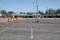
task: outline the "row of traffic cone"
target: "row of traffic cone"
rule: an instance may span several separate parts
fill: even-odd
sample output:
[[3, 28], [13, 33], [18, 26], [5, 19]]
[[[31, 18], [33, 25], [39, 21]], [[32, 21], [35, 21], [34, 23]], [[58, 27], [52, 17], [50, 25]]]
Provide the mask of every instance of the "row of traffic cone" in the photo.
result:
[[17, 21], [23, 19], [19, 17], [15, 18], [8, 17], [8, 22]]

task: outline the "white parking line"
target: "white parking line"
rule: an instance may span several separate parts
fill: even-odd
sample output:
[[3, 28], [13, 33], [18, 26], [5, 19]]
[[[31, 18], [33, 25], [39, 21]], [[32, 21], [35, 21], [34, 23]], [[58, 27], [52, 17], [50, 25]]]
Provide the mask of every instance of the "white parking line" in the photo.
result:
[[9, 27], [5, 28], [5, 29], [0, 31], [0, 33], [1, 33], [7, 30], [8, 28]]
[[33, 27], [31, 25], [31, 40], [33, 39]]

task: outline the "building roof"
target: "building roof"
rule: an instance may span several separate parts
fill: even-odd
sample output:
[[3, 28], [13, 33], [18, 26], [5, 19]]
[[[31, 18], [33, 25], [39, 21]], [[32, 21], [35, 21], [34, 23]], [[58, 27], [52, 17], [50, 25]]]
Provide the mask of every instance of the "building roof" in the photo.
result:
[[31, 14], [26, 13], [24, 14], [12, 14], [13, 16], [17, 16], [15, 15], [20, 16], [40, 16], [40, 14], [33, 14], [29, 13]]
[[11, 14], [15, 16], [15, 15], [20, 16], [41, 16], [39, 15], [44, 16], [60, 16], [60, 14], [42, 14], [30, 13], [23, 13], [21, 14]]

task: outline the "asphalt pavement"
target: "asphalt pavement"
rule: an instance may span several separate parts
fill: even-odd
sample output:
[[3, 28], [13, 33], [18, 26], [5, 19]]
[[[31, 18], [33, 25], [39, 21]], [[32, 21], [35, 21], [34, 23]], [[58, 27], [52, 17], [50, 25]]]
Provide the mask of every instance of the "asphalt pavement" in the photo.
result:
[[32, 18], [34, 19], [30, 18], [31, 19], [27, 18], [29, 19], [23, 19], [18, 21], [14, 21], [9, 23], [9, 22], [2, 24], [0, 24], [0, 26], [4, 27], [3, 28], [3, 30], [1, 27], [0, 33], [0, 40], [60, 40], [60, 19], [43, 19], [45, 18], [38, 19], [41, 21], [38, 23], [37, 24], [36, 19]]

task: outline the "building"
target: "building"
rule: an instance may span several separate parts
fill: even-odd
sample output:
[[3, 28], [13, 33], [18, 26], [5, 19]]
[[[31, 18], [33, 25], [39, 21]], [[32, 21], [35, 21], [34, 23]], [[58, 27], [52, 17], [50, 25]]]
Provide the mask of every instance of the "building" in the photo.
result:
[[39, 14], [28, 12], [29, 13], [25, 13], [15, 14], [11, 14], [15, 17], [18, 16], [16, 17], [28, 18], [36, 18], [36, 17], [41, 15]]
[[17, 14], [12, 14], [12, 16], [17, 17], [28, 18], [37, 18], [37, 16], [43, 18], [41, 17], [46, 18], [60, 18], [60, 14], [43, 14], [45, 13], [41, 14], [37, 13], [39, 14], [35, 13], [31, 13], [33, 12], [23, 13], [25, 12]]

